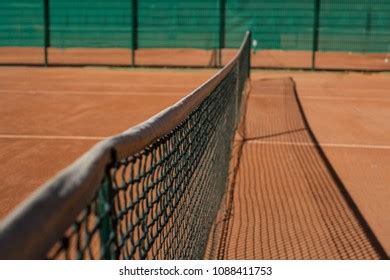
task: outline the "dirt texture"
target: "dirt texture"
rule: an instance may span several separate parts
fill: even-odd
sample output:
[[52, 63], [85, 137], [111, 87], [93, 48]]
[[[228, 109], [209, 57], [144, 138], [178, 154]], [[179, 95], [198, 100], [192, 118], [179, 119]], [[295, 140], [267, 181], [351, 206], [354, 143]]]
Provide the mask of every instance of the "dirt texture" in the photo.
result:
[[106, 137], [119, 133], [143, 121], [174, 103], [194, 89], [212, 75], [213, 70], [193, 71], [158, 71], [152, 70], [136, 71], [87, 68], [52, 68], [2, 67], [0, 71], [0, 172], [0, 218], [4, 217], [19, 203], [51, 177], [71, 163], [95, 144]]
[[[389, 256], [390, 248], [390, 204], [389, 172], [390, 160], [390, 74], [374, 74], [285, 71], [253, 71], [251, 88], [244, 125], [235, 141], [233, 163], [237, 167], [232, 174], [233, 183], [230, 187], [209, 243], [207, 258], [247, 259], [258, 258], [281, 259], [375, 259], [381, 257], [381, 247]], [[120, 132], [144, 120], [172, 104], [211, 76], [214, 70], [165, 70], [86, 68], [52, 68], [0, 67], [0, 74], [0, 210], [0, 219], [43, 183], [77, 158], [101, 139]], [[346, 196], [345, 190], [357, 207], [361, 216], [357, 215]], [[373, 237], [366, 229], [364, 221], [372, 231]], [[319, 146], [324, 154], [319, 153]]]

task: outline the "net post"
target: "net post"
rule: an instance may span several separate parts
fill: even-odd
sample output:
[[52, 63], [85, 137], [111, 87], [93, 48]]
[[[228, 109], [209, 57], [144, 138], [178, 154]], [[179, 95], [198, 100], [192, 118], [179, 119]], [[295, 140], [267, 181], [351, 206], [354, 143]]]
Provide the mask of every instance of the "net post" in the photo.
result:
[[[112, 163], [106, 166], [105, 174], [100, 191], [98, 192], [97, 205], [97, 210], [98, 216], [101, 224], [99, 228], [100, 240], [100, 254], [102, 259], [109, 260], [113, 260], [118, 259], [118, 253], [116, 249], [117, 245], [114, 249], [113, 246], [116, 242], [117, 238], [116, 233], [116, 221], [113, 217], [114, 198], [112, 180], [111, 182], [110, 168], [112, 168], [114, 164]], [[116, 155], [114, 149], [111, 152], [112, 161], [115, 162]]]
[[48, 66], [49, 63], [48, 58], [48, 47], [50, 47], [50, 23], [49, 4], [49, 0], [43, 0], [43, 4], [44, 24], [44, 65], [47, 66]]
[[131, 50], [132, 62], [132, 66], [135, 66], [136, 64], [135, 57], [136, 53], [135, 53], [138, 48], [138, 1], [136, 0], [132, 0], [132, 45]]
[[315, 67], [316, 61], [316, 54], [318, 50], [318, 44], [319, 28], [319, 24], [320, 4], [320, 0], [314, 0], [314, 11], [313, 30], [312, 49], [312, 60], [311, 69], [314, 70], [315, 70], [316, 66]]
[[220, 67], [222, 66], [222, 50], [225, 46], [225, 28], [226, 8], [226, 0], [219, 0], [219, 42], [218, 59], [217, 66]]

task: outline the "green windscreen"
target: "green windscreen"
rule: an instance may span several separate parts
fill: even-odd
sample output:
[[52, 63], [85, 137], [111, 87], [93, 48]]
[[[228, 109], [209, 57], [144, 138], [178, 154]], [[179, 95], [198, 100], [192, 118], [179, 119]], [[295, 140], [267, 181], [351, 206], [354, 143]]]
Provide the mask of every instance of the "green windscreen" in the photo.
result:
[[240, 37], [245, 30], [251, 30], [253, 34], [253, 39], [257, 41], [257, 48], [262, 49], [312, 50], [313, 25], [314, 13], [314, 0], [287, 1], [283, 0], [248, 0], [244, 1], [236, 0], [226, 0], [226, 46], [229, 48], [235, 48], [239, 46], [241, 38]]
[[[138, 1], [138, 24], [139, 48], [197, 48], [206, 49], [217, 48], [219, 45], [219, 5], [220, 1], [200, 0], [181, 1], [175, 0], [158, 1], [154, 0]], [[243, 32], [241, 33], [238, 41], [241, 41]]]
[[50, 0], [50, 28], [51, 46], [61, 48], [83, 47], [102, 48], [132, 48], [132, 1], [130, 0]]
[[[49, 0], [49, 22], [50, 46], [60, 48], [86, 47], [91, 48], [132, 48], [136, 46], [140, 48], [188, 48], [211, 49], [223, 47], [236, 48], [240, 45], [241, 34], [247, 30], [251, 30], [257, 43], [256, 49], [304, 50], [311, 51], [314, 47], [313, 30], [317, 14], [319, 23], [318, 38], [318, 50], [323, 51], [381, 52], [390, 52], [390, 0], [237, 0], [164, 0]], [[43, 0], [15, 0], [11, 1], [1, 0], [0, 5], [0, 46], [44, 46], [44, 17]], [[314, 8], [319, 1], [319, 10]]]
[[43, 4], [43, 0], [14, 0], [10, 1], [4, 0], [0, 0], [0, 46], [19, 46], [23, 47], [26, 46], [39, 47], [44, 45], [44, 39], [43, 34], [44, 28]]
[[376, 52], [390, 52], [390, 0], [385, 0], [322, 0], [320, 12], [320, 25], [319, 50], [328, 51]]

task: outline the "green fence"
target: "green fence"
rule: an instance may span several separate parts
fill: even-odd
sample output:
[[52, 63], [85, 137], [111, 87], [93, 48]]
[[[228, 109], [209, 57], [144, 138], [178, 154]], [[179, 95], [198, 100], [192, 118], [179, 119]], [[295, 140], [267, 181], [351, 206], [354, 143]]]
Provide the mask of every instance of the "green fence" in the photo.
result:
[[[219, 1], [201, 0], [184, 1], [172, 0], [159, 1], [153, 0], [138, 0], [138, 46], [141, 48], [194, 48], [207, 49], [218, 48], [219, 38]], [[242, 39], [242, 32], [240, 39], [240, 44]]]
[[312, 50], [312, 44], [313, 34], [314, 0], [308, 0], [291, 1], [281, 0], [263, 1], [249, 0], [245, 1], [231, 0], [226, 0], [226, 46], [230, 48], [239, 46], [243, 32], [248, 29], [252, 30], [253, 37], [258, 43], [258, 48], [263, 49], [304, 50]]
[[50, 46], [60, 48], [84, 47], [101, 48], [132, 48], [132, 23], [133, 11], [131, 1], [127, 0], [104, 1], [88, 0], [49, 0], [50, 28]]
[[321, 0], [320, 23], [319, 50], [328, 51], [374, 52], [378, 53], [383, 52], [390, 52], [390, 0], [384, 0]]
[[133, 50], [146, 48], [193, 48], [209, 50], [238, 47], [243, 33], [247, 30], [251, 30], [257, 43], [256, 50], [290, 50], [322, 52], [333, 51], [368, 53], [390, 53], [390, 0], [189, 0], [185, 1], [175, 0], [20, 0], [0, 1], [0, 47], [10, 46], [14, 47], [75, 48], [120, 48]]
[[44, 47], [44, 15], [43, 0], [16, 0], [14, 1], [0, 1], [0, 46], [25, 46]]

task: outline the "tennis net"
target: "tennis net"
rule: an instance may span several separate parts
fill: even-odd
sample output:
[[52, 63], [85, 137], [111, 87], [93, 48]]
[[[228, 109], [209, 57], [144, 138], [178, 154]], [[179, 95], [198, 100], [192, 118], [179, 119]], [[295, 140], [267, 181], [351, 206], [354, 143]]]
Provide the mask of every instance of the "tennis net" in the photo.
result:
[[6, 218], [0, 229], [0, 258], [7, 259], [203, 259], [209, 232], [226, 188], [234, 134], [240, 120], [241, 103], [250, 69], [250, 35], [248, 31], [241, 46], [233, 60], [205, 83], [178, 102], [145, 122], [122, 133], [101, 142], [44, 186]]

